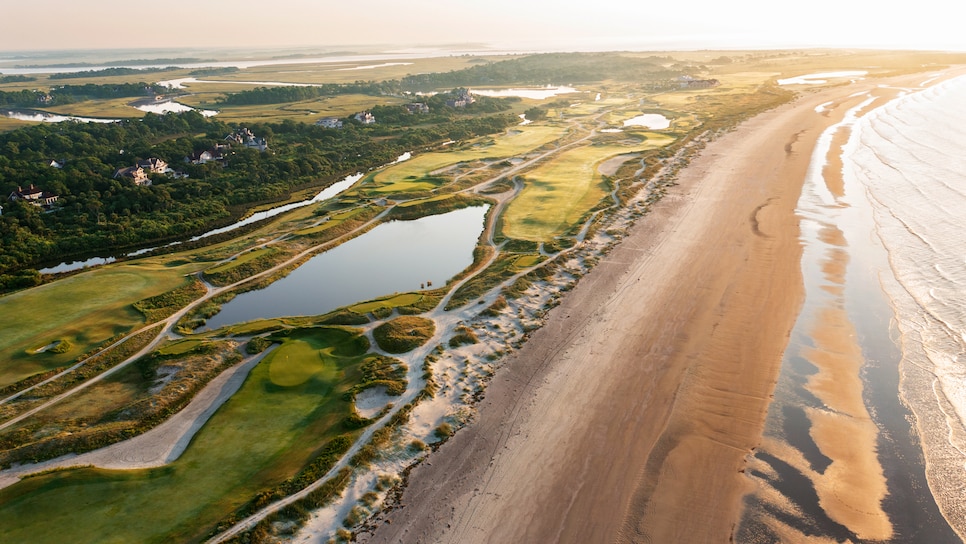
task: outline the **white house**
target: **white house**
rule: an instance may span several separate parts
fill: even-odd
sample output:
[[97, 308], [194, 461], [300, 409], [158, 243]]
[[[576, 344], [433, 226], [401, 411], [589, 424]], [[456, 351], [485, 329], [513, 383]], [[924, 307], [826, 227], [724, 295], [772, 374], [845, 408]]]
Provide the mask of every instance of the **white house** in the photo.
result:
[[352, 117], [361, 123], [366, 125], [375, 123], [376, 119], [370, 111], [365, 111], [357, 113]]
[[151, 181], [142, 167], [138, 165], [119, 169], [113, 175], [113, 179], [124, 178], [131, 180], [136, 186], [151, 186]]
[[20, 186], [9, 195], [9, 200], [14, 201], [21, 200], [39, 207], [49, 208], [52, 204], [58, 200], [59, 196], [47, 192], [31, 184], [26, 190]]
[[161, 159], [153, 157], [145, 160], [138, 161], [137, 166], [150, 172], [160, 174], [164, 174], [168, 169], [168, 164]]

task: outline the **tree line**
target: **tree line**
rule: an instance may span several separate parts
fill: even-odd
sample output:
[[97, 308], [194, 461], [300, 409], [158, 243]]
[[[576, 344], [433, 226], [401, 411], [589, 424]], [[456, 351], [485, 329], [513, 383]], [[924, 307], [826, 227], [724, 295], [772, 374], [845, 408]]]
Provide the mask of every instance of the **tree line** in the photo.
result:
[[399, 79], [380, 81], [360, 81], [342, 84], [325, 84], [307, 87], [261, 87], [228, 95], [219, 104], [224, 106], [273, 104], [309, 100], [321, 97], [354, 94], [401, 96], [407, 94], [464, 86], [533, 85], [565, 84], [608, 80], [642, 82], [651, 82], [671, 79], [686, 73], [680, 68], [665, 68], [669, 58], [629, 56], [613, 53], [555, 53], [535, 55], [483, 64], [446, 72], [409, 75]]
[[[247, 126], [258, 136], [269, 140], [271, 152], [262, 153], [242, 146], [231, 147], [225, 163], [189, 164], [184, 160], [190, 153], [212, 148], [238, 127], [192, 112], [162, 115], [146, 114], [143, 119], [104, 124], [70, 122], [32, 126], [0, 135], [0, 194], [4, 198], [0, 226], [0, 289], [22, 287], [38, 281], [31, 267], [100, 252], [141, 247], [189, 237], [236, 220], [255, 204], [281, 200], [297, 189], [325, 184], [351, 173], [388, 163], [403, 153], [452, 140], [459, 140], [501, 131], [520, 121], [511, 114], [481, 115], [454, 118], [427, 125], [348, 125], [340, 131], [288, 120], [277, 123], [255, 123]], [[128, 180], [111, 178], [117, 169], [151, 157], [161, 158], [190, 177], [182, 179], [153, 174], [151, 186], [136, 186]], [[18, 188], [33, 185], [60, 197], [51, 212], [24, 202], [8, 202], [5, 197]], [[61, 169], [50, 166], [51, 159], [64, 163]]]

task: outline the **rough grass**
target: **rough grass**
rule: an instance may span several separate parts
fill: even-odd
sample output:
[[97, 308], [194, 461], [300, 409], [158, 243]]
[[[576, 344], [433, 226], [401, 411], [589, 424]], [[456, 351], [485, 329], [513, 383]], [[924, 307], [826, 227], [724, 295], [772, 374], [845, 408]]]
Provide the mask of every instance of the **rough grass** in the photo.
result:
[[[127, 98], [92, 100], [77, 102], [60, 106], [44, 107], [42, 110], [64, 115], [100, 118], [141, 118], [146, 113], [129, 105], [136, 98], [126, 97]], [[63, 80], [60, 84], [80, 84], [72, 80]]]
[[435, 333], [435, 322], [429, 319], [416, 316], [402, 316], [387, 322], [373, 329], [373, 337], [380, 348], [389, 353], [398, 354], [406, 353], [426, 343]]
[[[37, 373], [66, 365], [81, 353], [86, 353], [106, 340], [144, 323], [144, 316], [131, 306], [133, 302], [168, 292], [184, 284], [184, 274], [194, 270], [190, 265], [171, 267], [155, 267], [144, 265], [122, 265], [107, 267], [68, 277], [58, 281], [0, 297], [0, 367], [0, 386], [11, 384]], [[52, 338], [66, 339], [76, 347], [67, 354], [47, 352], [30, 356], [26, 350], [49, 343]]]
[[29, 479], [0, 491], [0, 526], [4, 527], [4, 539], [13, 542], [182, 542], [200, 540], [218, 522], [263, 489], [272, 488], [299, 472], [325, 443], [342, 432], [341, 421], [350, 413], [351, 405], [343, 396], [359, 378], [358, 366], [369, 344], [356, 332], [329, 328], [294, 331], [285, 343], [307, 345], [294, 348], [288, 354], [301, 353], [313, 360], [305, 364], [318, 369], [306, 382], [293, 386], [278, 385], [271, 377], [270, 364], [261, 363], [252, 372], [242, 389], [212, 417], [180, 459], [166, 468], [126, 472], [84, 469], [54, 473]]
[[507, 158], [527, 153], [559, 138], [563, 135], [563, 130], [557, 127], [542, 125], [530, 125], [523, 127], [519, 127], [499, 136], [486, 138], [453, 150], [422, 154], [400, 164], [381, 170], [370, 178], [372, 183], [378, 187], [404, 182], [422, 177], [444, 168], [463, 162], [471, 162], [486, 158]]

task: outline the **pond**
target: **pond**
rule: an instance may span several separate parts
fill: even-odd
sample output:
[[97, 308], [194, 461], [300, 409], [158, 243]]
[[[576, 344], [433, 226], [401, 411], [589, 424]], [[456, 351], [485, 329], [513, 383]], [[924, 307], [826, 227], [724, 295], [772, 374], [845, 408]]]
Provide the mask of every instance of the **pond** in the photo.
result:
[[212, 329], [251, 320], [289, 316], [320, 315], [341, 307], [395, 293], [419, 291], [421, 287], [434, 288], [441, 286], [473, 262], [473, 250], [483, 230], [487, 206], [478, 206], [409, 221], [396, 221], [380, 225], [363, 235], [311, 259], [287, 276], [263, 289], [242, 294], [224, 305], [221, 312], [209, 319], [206, 327]]
[[562, 94], [579, 92], [577, 89], [566, 86], [549, 86], [541, 88], [519, 88], [497, 89], [470, 89], [472, 94], [491, 97], [517, 97], [541, 100], [553, 97]]
[[623, 127], [636, 126], [642, 126], [649, 129], [656, 130], [665, 129], [670, 126], [670, 120], [661, 114], [643, 114], [627, 120], [623, 122]]
[[137, 110], [158, 114], [163, 114], [173, 112], [177, 113], [189, 111], [199, 111], [205, 117], [212, 117], [219, 112], [212, 110], [199, 110], [172, 100], [166, 100], [158, 102], [140, 104], [135, 106]]
[[868, 71], [840, 71], [838, 72], [833, 72], [815, 73], [789, 78], [776, 80], [779, 85], [788, 85], [799, 84], [803, 85], [814, 84], [823, 84], [828, 82], [828, 79], [839, 78], [858, 78], [867, 75]]

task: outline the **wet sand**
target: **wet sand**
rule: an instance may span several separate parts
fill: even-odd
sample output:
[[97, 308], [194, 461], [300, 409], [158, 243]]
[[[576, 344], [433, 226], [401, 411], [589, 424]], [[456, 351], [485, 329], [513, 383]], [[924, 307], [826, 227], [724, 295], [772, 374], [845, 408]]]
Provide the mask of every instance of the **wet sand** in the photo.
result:
[[[795, 208], [816, 139], [826, 127], [840, 119], [842, 110], [817, 115], [815, 106], [849, 95], [862, 87], [854, 86], [807, 93], [794, 103], [759, 116], [713, 142], [680, 176], [679, 185], [551, 312], [547, 322], [495, 376], [480, 407], [478, 418], [412, 471], [399, 505], [380, 516], [386, 520], [371, 534], [359, 535], [362, 542], [728, 542], [740, 517], [743, 495], [752, 490], [753, 482], [745, 476], [746, 459], [758, 445], [785, 348], [803, 299], [798, 221]], [[868, 534], [884, 535], [885, 527], [871, 522]]]
[[[926, 481], [922, 450], [912, 414], [900, 399], [899, 368], [903, 356], [895, 342], [894, 313], [882, 288], [880, 272], [888, 266], [877, 238], [864, 188], [842, 178], [842, 149], [853, 129], [847, 125], [838, 127], [831, 136], [820, 175], [806, 184], [798, 213], [802, 214], [806, 300], [786, 354], [760, 447], [749, 461], [748, 473], [756, 483], [756, 491], [745, 499], [745, 509], [734, 541], [750, 544], [815, 541], [856, 542], [960, 542], [940, 511]], [[853, 119], [867, 114], [919, 84], [914, 78], [904, 78], [833, 104], [831, 110], [861, 107], [850, 114]]]

